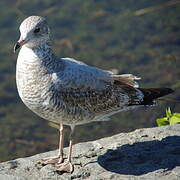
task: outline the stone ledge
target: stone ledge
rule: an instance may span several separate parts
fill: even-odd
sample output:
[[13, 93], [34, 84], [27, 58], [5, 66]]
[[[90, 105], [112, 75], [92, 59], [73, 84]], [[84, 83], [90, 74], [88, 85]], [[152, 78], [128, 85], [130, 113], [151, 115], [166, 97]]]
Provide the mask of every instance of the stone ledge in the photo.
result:
[[[36, 162], [43, 158], [57, 154], [57, 150], [35, 155], [31, 157], [21, 158], [2, 163], [0, 163], [0, 180], [47, 180], [51, 179], [53, 180], [57, 179], [61, 180], [78, 179], [101, 180], [119, 179], [126, 180], [126, 179], [131, 180], [147, 180], [176, 180], [180, 179], [180, 124], [177, 125], [143, 129], [139, 129], [133, 132], [127, 133], [122, 133], [109, 137], [90, 142], [81, 143], [74, 145], [73, 152], [73, 162], [75, 165], [75, 171], [71, 174], [65, 173], [61, 175], [56, 172], [53, 165], [48, 165], [43, 167]], [[65, 153], [67, 152], [67, 148], [65, 148]]]

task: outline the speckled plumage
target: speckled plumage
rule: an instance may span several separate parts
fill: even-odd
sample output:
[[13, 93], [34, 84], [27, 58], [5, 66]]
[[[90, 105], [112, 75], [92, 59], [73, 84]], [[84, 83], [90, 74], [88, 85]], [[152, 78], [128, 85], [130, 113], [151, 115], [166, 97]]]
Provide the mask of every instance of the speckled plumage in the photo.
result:
[[[30, 16], [21, 23], [20, 30], [21, 34], [20, 41], [25, 39], [26, 43], [22, 47], [19, 53], [17, 63], [16, 74], [17, 86], [19, 94], [22, 100], [27, 106], [30, 109], [42, 117], [50, 121], [71, 125], [86, 123], [93, 121], [103, 120], [113, 114], [123, 110], [127, 110], [143, 102], [144, 95], [140, 89], [136, 88], [139, 85], [134, 81], [140, 79], [130, 74], [122, 75], [116, 75], [109, 71], [102, 70], [95, 67], [89, 66], [79, 61], [69, 58], [59, 58], [54, 55], [51, 47], [49, 37], [50, 31], [45, 19], [38, 16]], [[38, 32], [35, 32], [35, 28]]]
[[[74, 125], [89, 122], [95, 120], [102, 120], [108, 115], [125, 109], [131, 101], [137, 102], [142, 101], [143, 95], [140, 90], [131, 87], [131, 93], [123, 89], [124, 84], [119, 85], [114, 83], [118, 76], [111, 73], [113, 72], [106, 71], [93, 67], [87, 65], [79, 61], [69, 58], [59, 58], [54, 55], [50, 45], [49, 44], [49, 29], [44, 18], [41, 18], [36, 16], [32, 16], [23, 21], [20, 27], [21, 34], [24, 38], [29, 35], [28, 39], [32, 39], [29, 43], [25, 44], [20, 50], [17, 62], [16, 75], [17, 85], [19, 94], [23, 102], [33, 111], [45, 119], [56, 122], [62, 122], [63, 124]], [[39, 25], [39, 24], [44, 27], [47, 31], [44, 32], [45, 36], [38, 40], [34, 38], [31, 31]], [[132, 81], [137, 77], [130, 75], [134, 78]]]
[[[74, 167], [71, 162], [72, 156], [73, 134], [75, 125], [87, 123], [93, 121], [100, 121], [107, 120], [112, 115], [118, 112], [131, 109], [138, 106], [154, 104], [154, 99], [172, 92], [172, 90], [168, 88], [147, 89], [139, 88], [137, 82], [136, 82], [139, 78], [130, 74], [116, 75], [109, 71], [102, 70], [95, 67], [89, 66], [79, 61], [69, 58], [59, 58], [54, 55], [50, 43], [50, 31], [45, 19], [38, 16], [30, 16], [21, 23], [20, 28], [21, 35], [19, 40], [14, 47], [14, 51], [21, 47], [17, 60], [16, 75], [17, 86], [20, 97], [27, 107], [40, 116], [48, 120], [59, 124], [59, 129], [60, 133], [59, 140], [59, 152], [57, 156], [48, 158], [41, 161], [42, 165], [55, 164], [57, 172], [72, 172]], [[66, 161], [64, 161], [63, 154], [64, 135], [63, 124], [70, 125], [71, 131], [68, 156]]]

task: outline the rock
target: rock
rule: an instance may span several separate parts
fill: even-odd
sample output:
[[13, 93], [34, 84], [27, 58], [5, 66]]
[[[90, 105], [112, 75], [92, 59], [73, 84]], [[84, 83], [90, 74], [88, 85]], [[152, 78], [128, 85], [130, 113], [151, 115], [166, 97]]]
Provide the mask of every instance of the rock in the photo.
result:
[[[31, 157], [22, 158], [2, 163], [0, 163], [0, 180], [48, 180], [52, 179], [53, 180], [57, 179], [64, 180], [80, 179], [99, 180], [121, 179], [126, 180], [152, 180], [156, 179], [161, 180], [176, 180], [180, 179], [180, 124], [176, 125], [144, 129], [139, 129], [133, 132], [128, 133], [124, 133], [90, 142], [81, 143], [74, 145], [73, 162], [75, 165], [75, 171], [71, 174], [59, 174], [55, 171], [55, 167], [52, 165], [42, 166], [38, 164], [38, 160], [50, 156], [56, 155], [58, 151], [53, 151], [36, 155]], [[65, 155], [67, 152], [67, 148], [65, 148]]]

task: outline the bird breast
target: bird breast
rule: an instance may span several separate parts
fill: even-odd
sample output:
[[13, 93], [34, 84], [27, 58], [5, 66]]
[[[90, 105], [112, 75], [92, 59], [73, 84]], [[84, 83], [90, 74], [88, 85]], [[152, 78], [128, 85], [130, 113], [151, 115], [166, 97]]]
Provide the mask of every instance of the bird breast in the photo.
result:
[[50, 74], [48, 74], [48, 70], [44, 67], [42, 66], [41, 62], [38, 58], [33, 52], [32, 50], [25, 47], [23, 47], [20, 52], [18, 57], [16, 71], [16, 79], [18, 91], [20, 96], [22, 100], [27, 106], [34, 105], [41, 103], [46, 100], [48, 88], [46, 88], [50, 86]]

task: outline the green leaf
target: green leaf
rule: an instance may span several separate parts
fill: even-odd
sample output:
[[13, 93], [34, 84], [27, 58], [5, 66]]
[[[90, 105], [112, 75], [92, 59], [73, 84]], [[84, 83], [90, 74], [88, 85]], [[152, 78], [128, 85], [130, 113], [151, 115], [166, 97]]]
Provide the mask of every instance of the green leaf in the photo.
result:
[[180, 118], [180, 113], [173, 113], [173, 116], [175, 116], [179, 118]]
[[[175, 114], [174, 113], [172, 117], [169, 120], [171, 126], [172, 124], [177, 124], [177, 123], [180, 123], [180, 114], [179, 113], [175, 113]], [[177, 115], [176, 115], [177, 114]], [[179, 114], [179, 115], [178, 115]]]
[[156, 121], [158, 125], [158, 126], [162, 126], [169, 125], [169, 121], [167, 117], [165, 117], [163, 118], [157, 119]]
[[167, 110], [166, 108], [166, 114], [167, 118], [168, 118], [172, 117], [172, 113], [169, 107]]

